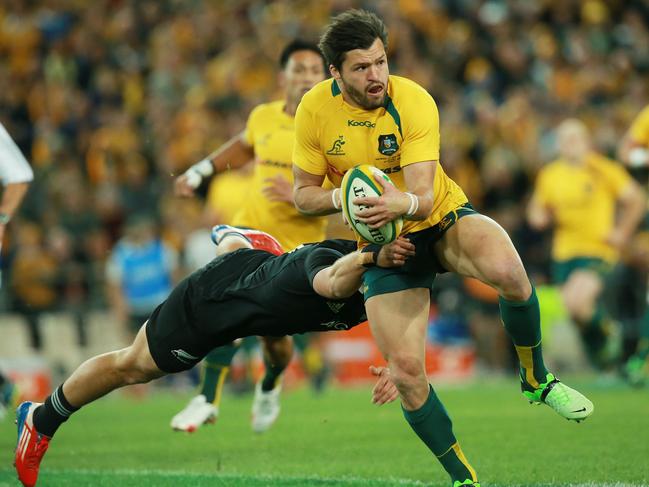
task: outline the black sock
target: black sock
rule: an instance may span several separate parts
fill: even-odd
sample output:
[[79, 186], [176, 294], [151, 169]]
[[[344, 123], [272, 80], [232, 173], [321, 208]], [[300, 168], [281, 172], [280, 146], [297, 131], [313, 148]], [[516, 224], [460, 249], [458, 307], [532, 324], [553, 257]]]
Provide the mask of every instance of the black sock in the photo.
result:
[[265, 366], [265, 374], [262, 380], [261, 385], [261, 390], [264, 392], [269, 392], [275, 389], [279, 382], [281, 375], [287, 367], [285, 366], [278, 366], [272, 365], [266, 360], [264, 360]]
[[35, 429], [40, 433], [51, 438], [63, 422], [67, 421], [70, 415], [77, 411], [79, 408], [72, 406], [65, 397], [62, 390], [63, 383], [45, 400], [45, 403], [34, 411], [33, 421]]

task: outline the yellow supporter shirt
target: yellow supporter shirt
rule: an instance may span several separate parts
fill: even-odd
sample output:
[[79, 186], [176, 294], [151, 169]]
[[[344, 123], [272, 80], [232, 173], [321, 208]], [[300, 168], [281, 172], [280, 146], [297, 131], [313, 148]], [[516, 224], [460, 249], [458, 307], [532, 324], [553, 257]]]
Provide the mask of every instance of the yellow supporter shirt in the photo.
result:
[[629, 130], [632, 139], [636, 142], [644, 145], [649, 149], [649, 104], [636, 116]]
[[298, 213], [293, 203], [271, 201], [262, 194], [262, 188], [269, 184], [264, 180], [280, 175], [293, 186], [292, 163], [292, 156], [295, 137], [295, 119], [284, 111], [285, 101], [277, 101], [257, 106], [251, 113], [246, 124], [245, 139], [253, 148], [255, 155], [255, 164], [251, 183], [244, 193], [245, 201], [233, 219], [233, 225], [249, 227], [270, 233], [277, 239], [285, 250], [290, 250], [303, 243], [320, 241], [325, 238], [326, 218], [306, 217]]
[[[296, 143], [292, 162], [310, 174], [327, 175], [336, 186], [340, 186], [342, 178], [347, 170], [359, 164], [371, 164], [387, 173], [400, 190], [406, 191], [402, 168], [413, 163], [439, 160], [440, 150], [439, 119], [437, 107], [429, 93], [410, 79], [390, 75], [385, 107], [369, 110], [358, 109], [346, 103], [335, 80], [327, 80], [318, 84], [303, 97], [296, 114]], [[447, 214], [468, 200], [457, 184], [446, 175], [442, 167], [438, 164], [434, 181], [434, 202], [431, 214], [425, 221], [405, 221], [402, 234], [426, 229], [436, 224]]]
[[587, 156], [586, 165], [580, 166], [559, 159], [546, 165], [538, 173], [533, 198], [552, 212], [555, 224], [552, 253], [553, 260], [563, 261], [579, 257], [596, 257], [612, 263], [618, 258], [618, 251], [605, 241], [615, 224], [615, 212], [617, 199], [631, 181], [631, 177], [621, 165], [598, 154], [592, 153]]

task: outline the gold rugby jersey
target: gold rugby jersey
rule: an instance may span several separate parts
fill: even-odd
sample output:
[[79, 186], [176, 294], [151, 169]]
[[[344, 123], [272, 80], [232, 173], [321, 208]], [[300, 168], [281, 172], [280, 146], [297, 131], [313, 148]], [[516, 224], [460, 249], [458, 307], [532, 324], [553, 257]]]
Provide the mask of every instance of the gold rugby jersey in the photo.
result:
[[649, 150], [649, 104], [636, 116], [629, 130], [631, 137], [634, 141], [644, 145]]
[[615, 211], [617, 199], [632, 180], [629, 174], [620, 164], [596, 153], [592, 153], [587, 156], [585, 165], [577, 165], [558, 159], [544, 166], [537, 175], [533, 198], [552, 212], [555, 225], [553, 239], [552, 256], [554, 260], [563, 261], [578, 257], [597, 257], [609, 262], [614, 262], [618, 257], [618, 251], [605, 241], [615, 225]]
[[[428, 92], [416, 83], [403, 77], [389, 76], [385, 106], [372, 110], [365, 110], [353, 107], [345, 102], [336, 81], [329, 79], [318, 84], [303, 97], [296, 114], [296, 142], [292, 162], [308, 173], [327, 176], [336, 186], [340, 186], [342, 178], [347, 170], [359, 164], [371, 164], [387, 173], [400, 190], [406, 191], [402, 168], [418, 162], [439, 160], [440, 152], [439, 118], [437, 106]], [[430, 216], [424, 221], [404, 221], [402, 234], [425, 229], [436, 224], [447, 214], [467, 201], [465, 194], [455, 182], [446, 175], [442, 167], [437, 165], [433, 188], [434, 202]]]
[[299, 214], [293, 203], [271, 201], [263, 195], [262, 188], [269, 184], [264, 180], [280, 175], [293, 186], [292, 163], [292, 156], [295, 137], [295, 119], [284, 111], [285, 101], [276, 101], [257, 106], [251, 113], [248, 119], [245, 132], [245, 139], [253, 148], [255, 155], [254, 170], [250, 185], [247, 189], [243, 206], [235, 215], [232, 221], [233, 225], [253, 228], [272, 234], [287, 251], [307, 242], [324, 241], [326, 228], [326, 219], [322, 217], [307, 217]]

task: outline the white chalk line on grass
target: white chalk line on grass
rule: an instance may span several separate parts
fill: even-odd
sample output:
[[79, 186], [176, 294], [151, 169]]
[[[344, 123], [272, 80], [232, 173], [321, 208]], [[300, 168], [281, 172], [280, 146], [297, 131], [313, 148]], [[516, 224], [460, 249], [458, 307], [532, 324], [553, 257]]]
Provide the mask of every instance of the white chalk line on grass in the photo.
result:
[[307, 482], [331, 482], [346, 483], [350, 485], [357, 484], [366, 484], [379, 485], [424, 487], [430, 485], [420, 481], [387, 477], [381, 478], [370, 478], [350, 476], [332, 477], [319, 476], [315, 475], [303, 476], [281, 475], [249, 474], [229, 472], [225, 473], [215, 472], [193, 472], [178, 470], [136, 469], [99, 470], [91, 469], [49, 469], [40, 473], [44, 477], [48, 473], [56, 475], [74, 474], [79, 475], [91, 475], [133, 477], [153, 475], [167, 477], [192, 477], [198, 479], [248, 479], [256, 481], [283, 481], [296, 482], [300, 481]]
[[[318, 482], [338, 482], [350, 485], [371, 483], [373, 485], [381, 484], [399, 486], [432, 486], [427, 482], [387, 477], [379, 478], [370, 478], [354, 476], [330, 477], [311, 475], [307, 476], [246, 474], [241, 473], [193, 472], [177, 470], [143, 469], [121, 469], [108, 471], [104, 470], [84, 469], [53, 469], [48, 471], [54, 474], [79, 474], [111, 476], [139, 476], [154, 475], [172, 477], [180, 476], [200, 478], [221, 478], [278, 481], [284, 480], [292, 482], [302, 481], [307, 482], [311, 481]], [[575, 484], [569, 484], [561, 482], [555, 483], [543, 483], [507, 484], [498, 484], [490, 483], [484, 487], [649, 487], [649, 484], [641, 483], [607, 483], [591, 482]]]

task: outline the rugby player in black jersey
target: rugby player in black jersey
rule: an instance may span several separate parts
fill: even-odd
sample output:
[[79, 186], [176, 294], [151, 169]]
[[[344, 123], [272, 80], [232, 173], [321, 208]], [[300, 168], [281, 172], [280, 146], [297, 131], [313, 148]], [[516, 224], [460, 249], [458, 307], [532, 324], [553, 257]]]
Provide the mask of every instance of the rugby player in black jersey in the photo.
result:
[[[407, 257], [413, 255], [414, 247], [407, 239], [402, 238], [373, 252], [357, 251], [355, 242], [344, 240], [330, 240], [302, 246], [291, 252], [277, 256], [267, 251], [252, 249], [250, 242], [235, 233], [224, 237], [218, 247], [230, 250], [180, 282], [165, 301], [157, 307], [140, 330], [131, 346], [94, 357], [85, 362], [41, 404], [28, 401], [21, 404], [17, 410], [18, 440], [15, 455], [16, 470], [23, 485], [30, 487], [36, 484], [40, 462], [59, 426], [81, 407], [122, 386], [146, 382], [165, 375], [189, 369], [202, 360], [210, 350], [245, 336], [279, 336], [310, 331], [346, 330], [366, 320], [363, 298], [359, 290], [363, 273], [369, 266], [396, 267], [404, 264]], [[371, 371], [378, 379], [373, 391], [372, 401], [378, 405], [394, 400], [398, 395], [386, 368], [378, 367]]]

